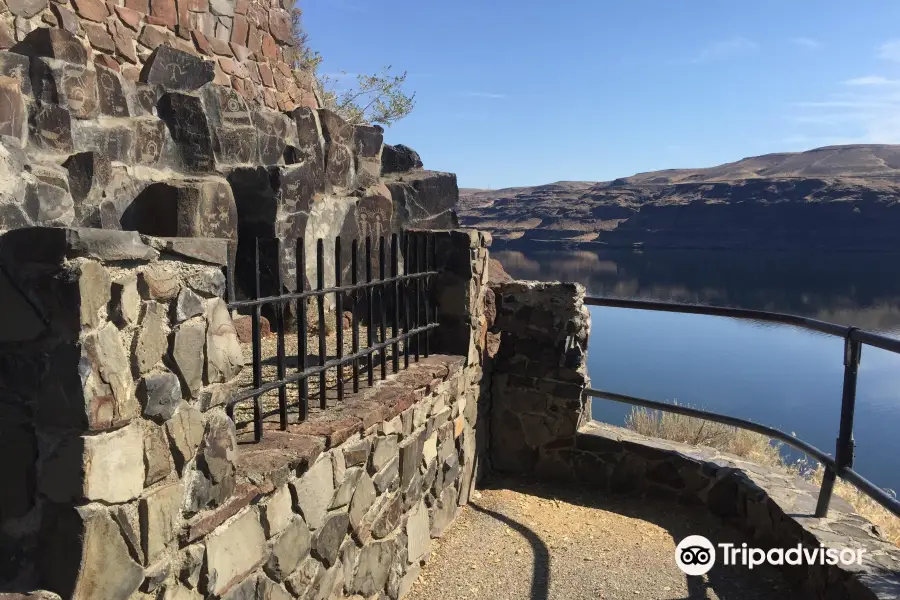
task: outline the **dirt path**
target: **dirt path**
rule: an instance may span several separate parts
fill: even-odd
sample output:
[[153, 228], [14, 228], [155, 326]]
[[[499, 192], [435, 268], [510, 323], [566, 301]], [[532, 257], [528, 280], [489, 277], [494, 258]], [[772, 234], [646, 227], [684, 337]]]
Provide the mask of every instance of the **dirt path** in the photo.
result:
[[690, 534], [701, 534], [716, 541], [748, 541], [703, 510], [662, 502], [624, 497], [605, 498], [582, 491], [541, 486], [523, 486], [507, 480], [483, 491], [460, 513], [452, 527], [438, 543], [407, 598], [411, 600], [485, 600], [666, 599], [775, 600], [796, 598], [776, 570], [756, 568], [751, 572], [742, 567], [716, 566], [707, 576], [687, 578], [674, 563], [674, 550], [678, 541]]

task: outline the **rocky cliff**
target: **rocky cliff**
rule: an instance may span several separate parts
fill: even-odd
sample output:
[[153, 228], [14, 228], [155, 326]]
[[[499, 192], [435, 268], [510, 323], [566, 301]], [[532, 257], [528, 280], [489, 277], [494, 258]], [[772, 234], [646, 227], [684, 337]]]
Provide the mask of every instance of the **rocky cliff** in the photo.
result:
[[561, 182], [537, 187], [496, 190], [462, 189], [459, 211], [463, 226], [491, 230], [499, 245], [513, 247], [548, 241], [584, 246], [688, 248], [834, 249], [845, 250], [900, 251], [900, 236], [895, 235], [900, 225], [900, 145], [855, 145], [822, 148], [800, 153], [770, 154], [710, 168], [659, 171], [603, 182]]
[[[298, 68], [290, 18], [294, 0], [129, 0], [106, 3], [96, 0], [0, 0], [0, 231], [38, 225], [130, 230], [161, 237], [217, 237], [231, 240], [231, 263], [235, 268], [239, 296], [252, 290], [254, 240], [262, 238], [264, 294], [272, 293], [276, 263], [291, 290], [295, 284], [293, 266], [297, 239], [304, 239], [309, 270], [315, 265], [315, 238], [327, 239], [326, 263], [332, 260], [331, 243], [337, 234], [351, 238], [387, 235], [413, 226], [449, 227], [457, 223], [451, 209], [459, 199], [455, 175], [422, 170], [422, 163], [411, 149], [383, 146], [383, 130], [376, 126], [352, 126], [320, 105], [311, 73]], [[283, 241], [282, 256], [274, 256], [274, 239]]]

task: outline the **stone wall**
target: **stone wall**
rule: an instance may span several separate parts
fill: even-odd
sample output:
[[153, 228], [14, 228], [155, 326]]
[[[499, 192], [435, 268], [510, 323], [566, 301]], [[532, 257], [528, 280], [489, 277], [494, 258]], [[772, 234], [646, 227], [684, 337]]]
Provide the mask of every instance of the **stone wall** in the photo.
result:
[[[226, 598], [230, 600], [322, 599], [352, 596], [399, 598], [406, 593], [429, 554], [431, 539], [442, 535], [460, 506], [467, 503], [479, 470], [478, 438], [482, 368], [478, 353], [434, 354], [327, 409], [312, 409], [308, 420], [281, 429], [268, 421], [261, 443], [246, 443], [224, 407], [235, 393], [245, 360], [223, 297], [227, 256], [225, 240], [143, 237], [133, 232], [70, 228], [26, 228], [0, 234], [0, 464], [6, 482], [0, 500], [0, 591], [47, 590], [43, 597], [81, 600]], [[468, 233], [448, 232], [446, 239], [467, 240], [458, 251], [467, 260], [481, 254]]]
[[862, 567], [825, 566], [785, 566], [785, 575], [808, 598], [888, 599], [898, 597], [900, 551], [846, 502], [835, 496], [827, 519], [814, 518], [818, 488], [790, 473], [761, 466], [714, 450], [648, 438], [632, 431], [590, 421], [590, 399], [582, 395], [589, 382], [586, 372], [586, 351], [590, 322], [582, 287], [575, 284], [499, 281], [490, 285], [496, 300], [496, 315], [491, 332], [500, 337], [487, 368], [491, 381], [489, 397], [482, 398], [482, 404], [490, 403], [490, 454], [492, 470], [582, 486], [601, 492], [659, 496], [677, 502], [702, 505], [748, 534], [760, 548], [789, 547], [864, 548], [866, 552]]
[[580, 483], [597, 490], [615, 493], [648, 494], [684, 503], [705, 505], [712, 512], [751, 536], [755, 546], [763, 548], [819, 547], [865, 549], [861, 566], [799, 565], [782, 567], [785, 577], [810, 599], [839, 598], [862, 600], [897, 598], [900, 593], [900, 578], [897, 567], [900, 562], [900, 550], [882, 536], [879, 530], [839, 497], [833, 497], [828, 517], [820, 519], [814, 517], [819, 488], [792, 474], [769, 468], [708, 448], [697, 447], [645, 437], [629, 430], [593, 422], [578, 433], [575, 447], [560, 455], [554, 478]]
[[582, 393], [589, 383], [585, 361], [591, 316], [583, 303], [584, 288], [578, 284], [511, 281], [491, 286], [496, 306], [496, 316], [491, 330], [498, 339], [491, 366], [491, 436], [490, 447], [492, 467], [498, 471], [524, 474], [553, 475], [565, 450], [574, 446], [577, 429], [590, 421], [589, 404]]
[[[288, 112], [298, 107], [318, 108], [311, 72], [297, 69], [299, 54], [292, 37], [292, 1], [274, 2], [252, 2], [246, 0], [93, 0], [4, 0], [0, 5], [0, 49], [19, 50], [47, 36], [51, 28], [59, 29], [64, 38], [79, 45], [88, 61], [120, 73], [127, 81], [141, 82], [142, 71], [158, 46], [168, 46], [207, 59], [209, 76], [216, 84], [234, 89], [244, 100], [253, 105]], [[104, 71], [97, 71], [102, 80]]]
[[[351, 124], [316, 104], [308, 74], [288, 68], [295, 51], [282, 38], [286, 8], [260, 3], [196, 0], [136, 0], [123, 6], [92, 0], [72, 0], [72, 5], [38, 0], [1, 0], [0, 41], [4, 19], [13, 19], [16, 41], [0, 53], [0, 231], [35, 225], [131, 230], [162, 237], [217, 237], [231, 240], [239, 294], [252, 291], [254, 239], [282, 240], [284, 252], [277, 258], [271, 244], [262, 244], [266, 272], [280, 268], [286, 287], [295, 288], [295, 241], [305, 238], [309, 279], [314, 264], [315, 240], [387, 235], [412, 227], [455, 227], [456, 175], [423, 170], [417, 154], [405, 147], [384, 146], [382, 127]], [[88, 35], [99, 28], [110, 32], [116, 47], [105, 54]], [[109, 57], [133, 55], [134, 63], [119, 65]], [[265, 294], [274, 293], [274, 276], [263, 278]], [[152, 46], [136, 51], [135, 43], [153, 38]], [[250, 38], [249, 56], [240, 43]], [[222, 70], [238, 72], [225, 77]]]

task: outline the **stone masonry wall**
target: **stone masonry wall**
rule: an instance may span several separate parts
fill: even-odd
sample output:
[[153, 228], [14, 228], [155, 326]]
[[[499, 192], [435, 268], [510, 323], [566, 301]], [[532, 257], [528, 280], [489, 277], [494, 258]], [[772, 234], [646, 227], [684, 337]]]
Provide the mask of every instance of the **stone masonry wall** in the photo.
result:
[[[275, 293], [273, 272], [279, 267], [286, 287], [295, 289], [295, 245], [303, 237], [308, 261], [307, 278], [314, 283], [315, 240], [322, 237], [330, 245], [338, 234], [348, 240], [391, 235], [412, 227], [454, 227], [458, 190], [455, 175], [424, 170], [417, 153], [405, 147], [384, 146], [382, 127], [349, 124], [314, 101], [309, 74], [287, 68], [295, 50], [284, 42], [287, 10], [282, 5], [230, 0], [134, 0], [121, 5], [97, 0], [72, 0], [72, 4], [34, 0], [0, 0], [0, 41], [4, 19], [16, 23], [16, 41], [0, 52], [0, 231], [36, 225], [128, 230], [161, 237], [209, 237], [231, 239], [238, 294], [250, 295], [254, 282], [253, 251], [256, 237], [262, 239], [264, 295]], [[105, 54], [90, 33], [102, 29], [113, 45]], [[333, 278], [333, 251], [326, 252], [327, 285]], [[111, 57], [123, 58], [134, 55], [134, 63], [118, 65]], [[274, 239], [283, 243], [282, 256], [274, 256]], [[240, 42], [250, 39], [250, 56]], [[213, 26], [216, 34], [202, 33]]]
[[492, 285], [496, 306], [496, 316], [491, 331], [500, 338], [492, 360], [491, 376], [490, 447], [492, 469], [502, 472], [525, 474], [552, 475], [558, 467], [560, 452], [574, 446], [577, 429], [591, 420], [589, 406], [582, 392], [588, 384], [586, 355], [591, 316], [583, 303], [584, 289], [580, 284], [513, 281]]
[[125, 598], [164, 567], [157, 562], [174, 538], [173, 526], [182, 518], [221, 504], [233, 493], [236, 482], [232, 458], [236, 450], [234, 427], [223, 408], [222, 386], [239, 373], [245, 361], [224, 300], [225, 240], [142, 238], [134, 233], [83, 229], [39, 228], [17, 230], [0, 236], [0, 440], [0, 466], [6, 477], [0, 501], [2, 568], [0, 579], [12, 586], [37, 585], [72, 598]]
[[761, 466], [714, 450], [648, 438], [629, 430], [591, 421], [590, 399], [582, 395], [589, 382], [586, 371], [586, 352], [590, 321], [581, 285], [509, 281], [490, 284], [496, 299], [497, 314], [492, 331], [500, 340], [490, 364], [490, 467], [499, 472], [522, 474], [582, 486], [604, 493], [648, 494], [678, 502], [702, 505], [751, 536], [759, 548], [817, 547], [866, 549], [863, 566], [784, 566], [785, 575], [807, 598], [890, 599], [900, 594], [900, 551], [844, 500], [835, 497], [827, 519], [814, 518], [818, 488], [790, 473]]
[[[224, 300], [225, 240], [141, 237], [137, 233], [73, 228], [25, 228], [0, 235], [0, 463], [6, 482], [0, 497], [0, 591], [47, 590], [42, 597], [80, 600], [225, 598], [231, 600], [325, 599], [351, 597], [401, 598], [429, 555], [430, 539], [441, 536], [461, 505], [466, 504], [478, 474], [482, 368], [478, 354], [432, 355], [325, 410], [313, 408], [308, 419], [282, 430], [268, 422], [261, 443], [246, 443], [225, 410], [245, 360]], [[467, 243], [458, 249], [466, 257], [482, 254]], [[450, 232], [449, 238], [472, 240], [469, 233]]]
[[138, 83], [143, 69], [158, 46], [165, 45], [208, 59], [213, 82], [234, 89], [243, 99], [253, 105], [288, 112], [298, 107], [318, 108], [311, 72], [297, 69], [299, 54], [293, 40], [291, 13], [295, 4], [290, 0], [261, 2], [245, 0], [112, 0], [3, 0], [0, 4], [0, 48], [17, 50], [34, 39], [33, 31], [52, 27], [62, 30], [83, 47], [89, 61], [119, 73], [127, 80]]

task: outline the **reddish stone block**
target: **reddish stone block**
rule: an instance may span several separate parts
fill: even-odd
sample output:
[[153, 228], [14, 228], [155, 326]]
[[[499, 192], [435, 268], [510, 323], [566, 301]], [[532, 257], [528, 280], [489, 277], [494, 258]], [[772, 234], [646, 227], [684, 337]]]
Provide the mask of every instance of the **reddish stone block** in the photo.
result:
[[212, 511], [205, 511], [184, 525], [183, 529], [179, 537], [180, 544], [184, 546], [204, 537], [228, 519], [250, 504], [254, 499], [262, 493], [258, 487], [248, 484], [239, 484], [230, 498], [223, 504]]
[[131, 10], [144, 14], [150, 14], [150, 9], [149, 0], [125, 0], [125, 7]]
[[116, 71], [120, 71], [120, 66], [118, 62], [112, 57], [106, 54], [100, 54], [95, 57], [94, 61], [95, 63]]
[[249, 32], [249, 23], [245, 17], [241, 15], [235, 15], [233, 20], [231, 38], [230, 42], [245, 46], [246, 46]]
[[266, 63], [259, 63], [258, 68], [262, 83], [264, 85], [267, 87], [274, 87], [275, 84], [272, 71], [270, 66]]
[[105, 25], [84, 22], [83, 25], [91, 46], [95, 49], [111, 53], [116, 51], [116, 45], [112, 37], [109, 33]]
[[175, 25], [178, 23], [178, 15], [175, 0], [151, 0], [150, 12], [151, 16], [161, 20], [161, 24], [174, 30]]
[[105, 3], [100, 0], [72, 0], [77, 14], [86, 19], [97, 22], [101, 22], [109, 16], [109, 11]]
[[247, 14], [249, 4], [249, 0], [237, 0], [235, 8], [235, 13], [238, 14], [243, 15]]
[[[252, 343], [252, 318], [248, 315], [243, 315], [233, 319], [233, 325], [236, 332], [241, 343]], [[261, 337], [267, 337], [272, 335], [271, 327], [269, 321], [263, 315], [260, 318], [261, 328], [260, 326]]]
[[264, 57], [271, 59], [275, 59], [277, 56], [277, 45], [273, 37], [267, 33], [263, 33], [261, 41], [261, 50]]
[[134, 31], [138, 31], [140, 27], [140, 23], [142, 18], [142, 14], [132, 9], [122, 6], [115, 6], [114, 9], [121, 22]]
[[269, 9], [268, 18], [269, 31], [277, 40], [285, 44], [293, 43], [293, 26], [290, 14], [284, 10], [279, 8]]
[[268, 88], [263, 90], [264, 100], [266, 106], [273, 109], [277, 109], [278, 107], [277, 99], [274, 91]]
[[262, 46], [262, 34], [258, 28], [251, 25], [249, 29], [247, 46], [252, 53], [260, 53]]
[[[111, 32], [117, 53], [129, 62], [136, 64], [138, 60], [135, 48], [135, 41], [134, 34], [122, 24], [114, 21], [111, 28]], [[145, 30], [151, 28], [147, 27]]]

